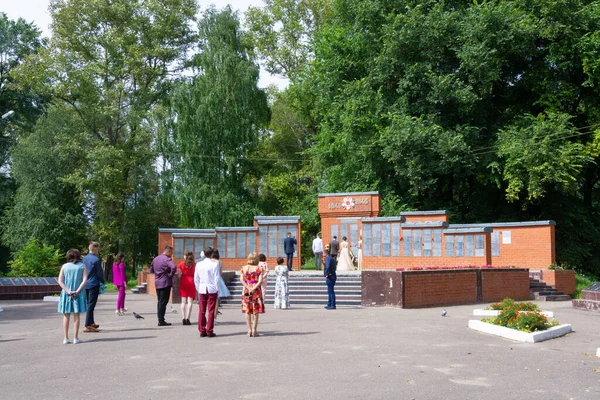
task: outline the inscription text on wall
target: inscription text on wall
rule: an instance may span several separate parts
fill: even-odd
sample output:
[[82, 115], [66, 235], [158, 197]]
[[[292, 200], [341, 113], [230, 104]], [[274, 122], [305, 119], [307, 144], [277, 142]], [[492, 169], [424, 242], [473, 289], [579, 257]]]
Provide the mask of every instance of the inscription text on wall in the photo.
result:
[[354, 199], [351, 197], [346, 197], [340, 202], [329, 202], [329, 209], [342, 209], [349, 210], [353, 208], [357, 205], [369, 205], [369, 197], [363, 198], [358, 198]]

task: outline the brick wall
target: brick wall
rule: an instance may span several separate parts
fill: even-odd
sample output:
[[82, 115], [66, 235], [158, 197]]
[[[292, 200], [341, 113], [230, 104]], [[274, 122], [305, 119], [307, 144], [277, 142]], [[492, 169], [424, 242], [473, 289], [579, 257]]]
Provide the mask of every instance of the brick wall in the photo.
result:
[[[179, 294], [179, 277], [175, 276], [173, 279], [173, 284], [169, 301], [174, 304], [178, 304], [181, 303], [181, 298]], [[152, 295], [156, 297], [155, 276], [154, 274], [149, 273], [146, 275], [147, 289], [147, 293]]]
[[60, 294], [61, 290], [60, 286], [57, 284], [55, 285], [26, 285], [4, 286], [0, 286], [0, 300], [26, 300], [43, 299], [44, 296], [52, 296], [56, 294]]
[[441, 271], [403, 271], [403, 308], [417, 308], [439, 306], [446, 306], [464, 304], [473, 304], [477, 303], [477, 272], [474, 270], [459, 270], [455, 271], [447, 270]]
[[[551, 225], [508, 227], [494, 226], [494, 224], [488, 224], [495, 232], [499, 231], [501, 236], [500, 245], [500, 257], [492, 257], [492, 265], [505, 266], [515, 266], [534, 269], [545, 269], [551, 264], [556, 263], [555, 254], [555, 226]], [[505, 231], [511, 231], [511, 244], [503, 244], [502, 236]]]
[[526, 269], [481, 269], [481, 274], [482, 296], [483, 302], [496, 302], [508, 297], [517, 300], [526, 300], [530, 299], [529, 284], [529, 271]]
[[363, 271], [362, 276], [361, 302], [363, 306], [393, 306], [405, 308], [439, 307], [463, 304], [474, 304], [486, 302], [498, 301], [506, 297], [510, 297], [516, 300], [529, 300], [529, 273], [527, 269], [503, 269], [478, 269], [403, 271]]
[[549, 285], [554, 286], [557, 290], [562, 292], [566, 294], [573, 295], [576, 291], [576, 286], [575, 271], [571, 270], [550, 270], [546, 269], [542, 271], [542, 278], [545, 283]]

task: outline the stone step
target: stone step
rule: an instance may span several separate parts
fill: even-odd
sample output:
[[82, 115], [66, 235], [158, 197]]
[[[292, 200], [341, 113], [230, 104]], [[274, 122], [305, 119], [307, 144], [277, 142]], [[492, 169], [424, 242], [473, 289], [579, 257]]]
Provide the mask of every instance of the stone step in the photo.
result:
[[[290, 303], [292, 307], [300, 305], [317, 305], [322, 306], [326, 305], [328, 299], [325, 296], [324, 298], [314, 299], [294, 299], [290, 298]], [[336, 296], [336, 306], [351, 306], [358, 307], [361, 305], [360, 300], [356, 301], [352, 300], [341, 299]], [[221, 298], [221, 304], [240, 305], [240, 299], [229, 299]], [[271, 299], [267, 299], [263, 302], [267, 305], [271, 305], [275, 302]]]
[[[326, 283], [322, 281], [320, 282], [288, 282], [288, 287], [326, 287]], [[340, 282], [336, 282], [336, 287], [354, 287], [359, 288], [361, 287], [361, 283]], [[231, 288], [240, 288], [243, 286], [241, 282], [230, 282], [227, 286]], [[274, 279], [267, 281], [267, 287], [274, 287], [276, 283]]]
[[538, 295], [536, 296], [543, 296], [560, 295], [564, 295], [564, 293], [556, 290], [548, 290], [544, 291], [535, 292], [533, 293]]
[[544, 287], [537, 287], [531, 288], [530, 286], [530, 293], [549, 292], [556, 292], [557, 290], [550, 286], [546, 286]]
[[570, 301], [572, 300], [571, 296], [562, 294], [564, 295], [553, 295], [543, 296], [539, 296], [538, 300], [547, 301]]

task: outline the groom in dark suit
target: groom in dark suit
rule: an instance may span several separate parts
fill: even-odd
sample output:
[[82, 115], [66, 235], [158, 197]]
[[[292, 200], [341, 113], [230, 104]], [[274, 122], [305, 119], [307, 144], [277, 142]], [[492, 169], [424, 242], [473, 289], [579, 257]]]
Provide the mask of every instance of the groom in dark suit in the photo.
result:
[[295, 246], [297, 243], [296, 238], [292, 236], [291, 232], [287, 232], [287, 236], [284, 240], [284, 251], [286, 255], [287, 261], [287, 265], [288, 271], [292, 270], [293, 261], [293, 257], [295, 250]]
[[337, 259], [339, 250], [339, 243], [337, 239], [337, 236], [333, 236], [333, 240], [331, 241], [329, 245], [330, 247], [330, 255], [335, 259]]

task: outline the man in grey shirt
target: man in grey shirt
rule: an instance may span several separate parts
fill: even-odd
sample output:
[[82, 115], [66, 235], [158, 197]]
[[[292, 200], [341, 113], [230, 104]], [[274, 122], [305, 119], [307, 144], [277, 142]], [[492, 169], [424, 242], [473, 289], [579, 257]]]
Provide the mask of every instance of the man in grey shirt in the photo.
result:
[[329, 247], [330, 245], [329, 251], [330, 249], [330, 256], [336, 259], [337, 259], [338, 255], [339, 247], [339, 243], [337, 240], [337, 236], [333, 236], [333, 240], [331, 241]]

